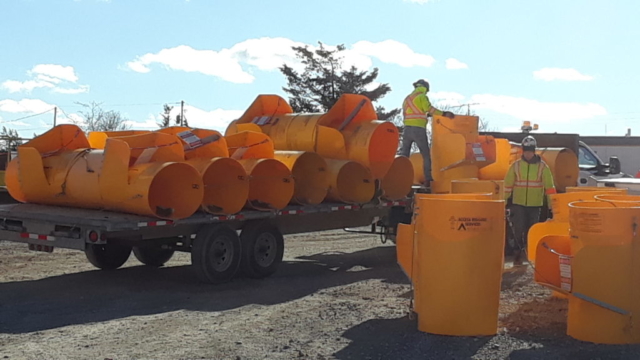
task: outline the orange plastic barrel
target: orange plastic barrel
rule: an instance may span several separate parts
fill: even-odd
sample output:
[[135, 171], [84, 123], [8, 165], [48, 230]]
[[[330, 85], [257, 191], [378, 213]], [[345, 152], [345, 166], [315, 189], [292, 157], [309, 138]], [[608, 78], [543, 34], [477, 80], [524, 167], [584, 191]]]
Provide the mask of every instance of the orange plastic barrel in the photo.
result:
[[610, 202], [614, 204], [619, 203], [627, 203], [630, 205], [640, 205], [640, 195], [615, 195], [610, 193], [608, 194], [604, 194], [596, 195], [595, 198], [596, 200], [601, 201]]
[[507, 139], [495, 139], [496, 149], [496, 160], [494, 163], [479, 169], [478, 176], [479, 180], [504, 180], [511, 163], [511, 145]]
[[397, 128], [393, 123], [385, 121], [373, 121], [360, 123], [350, 131], [343, 131], [346, 146], [348, 159], [356, 161], [368, 167], [375, 179], [382, 179], [389, 169], [395, 158], [398, 147], [399, 136]]
[[275, 158], [285, 164], [291, 170], [294, 180], [295, 186], [294, 195], [291, 201], [298, 204], [319, 204], [325, 199], [330, 185], [330, 174], [327, 168], [327, 163], [320, 155], [311, 152], [293, 151], [276, 151]]
[[284, 163], [274, 159], [249, 159], [245, 160], [239, 160], [250, 177], [249, 193], [247, 203], [247, 207], [258, 210], [278, 210], [286, 207], [291, 200], [294, 194], [294, 180], [290, 170]]
[[370, 171], [364, 166], [354, 161], [326, 159], [330, 176], [330, 185], [326, 200], [337, 202], [349, 203], [354, 204], [370, 202], [375, 194], [375, 183]]
[[204, 194], [201, 207], [203, 211], [214, 214], [227, 215], [238, 213], [243, 208], [247, 201], [249, 193], [249, 178], [243, 166], [237, 161], [230, 158], [219, 157], [211, 159], [201, 158], [194, 158], [186, 162], [198, 170], [202, 177], [204, 186]]
[[417, 233], [419, 273], [416, 288], [420, 289], [416, 304], [418, 311], [418, 327], [420, 331], [441, 335], [468, 336], [495, 335], [497, 331], [499, 303], [503, 264], [503, 255], [505, 238], [504, 201], [488, 200], [455, 200], [432, 198], [418, 198], [419, 216], [416, 222]]
[[570, 203], [570, 225], [572, 261], [572, 286], [569, 304], [567, 334], [579, 340], [607, 344], [640, 344], [640, 324], [638, 317], [640, 306], [640, 249], [637, 229], [640, 216], [640, 207], [633, 203], [593, 201]]
[[467, 179], [463, 179], [459, 180], [451, 180], [451, 193], [481, 193], [483, 194], [492, 193], [495, 200], [504, 200], [504, 181], [498, 180], [489, 180]]
[[248, 131], [243, 131], [236, 134], [225, 136], [225, 138], [228, 148], [230, 157], [237, 160], [253, 159], [274, 158], [274, 146], [272, 140], [266, 134]]
[[411, 191], [414, 175], [412, 164], [408, 157], [401, 156], [396, 157], [386, 175], [381, 179], [381, 188], [383, 192], [382, 198], [393, 201], [406, 198]]

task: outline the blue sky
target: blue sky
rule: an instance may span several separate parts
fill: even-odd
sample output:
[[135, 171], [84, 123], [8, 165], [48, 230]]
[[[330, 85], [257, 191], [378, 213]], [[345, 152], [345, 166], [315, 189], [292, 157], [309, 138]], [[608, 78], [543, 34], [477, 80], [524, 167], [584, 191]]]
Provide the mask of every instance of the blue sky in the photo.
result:
[[586, 135], [623, 135], [629, 127], [635, 135], [640, 134], [640, 110], [637, 106], [637, 86], [640, 82], [640, 49], [637, 45], [640, 34], [640, 6], [633, 0], [592, 1], [434, 0], [307, 1], [279, 0], [268, 1], [174, 0], [2, 0], [3, 25], [0, 36], [4, 51], [0, 54], [0, 124], [16, 129], [24, 136], [39, 134], [51, 127], [54, 107], [59, 107], [59, 123], [78, 117], [78, 102], [101, 102], [104, 110], [117, 110], [131, 120], [134, 128], [153, 128], [164, 103], [186, 102], [187, 116], [192, 126], [224, 130], [226, 124], [242, 113], [258, 94], [271, 93], [286, 97], [282, 89], [286, 81], [276, 68], [285, 61], [295, 66], [291, 45], [346, 44], [348, 51], [344, 61], [364, 69], [380, 68], [379, 82], [389, 83], [393, 91], [379, 103], [389, 108], [399, 107], [414, 81], [422, 77], [431, 81], [431, 101], [454, 105], [467, 104], [497, 130], [513, 130], [525, 119], [539, 124], [543, 132], [571, 132]]

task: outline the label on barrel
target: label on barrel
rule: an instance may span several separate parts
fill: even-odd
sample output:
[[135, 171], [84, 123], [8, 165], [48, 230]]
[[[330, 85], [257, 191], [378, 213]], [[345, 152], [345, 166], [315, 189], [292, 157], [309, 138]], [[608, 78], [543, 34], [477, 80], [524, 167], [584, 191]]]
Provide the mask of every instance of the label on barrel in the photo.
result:
[[577, 215], [577, 230], [584, 232], [591, 233], [602, 233], [602, 229], [603, 221], [602, 214], [596, 213], [590, 213], [582, 212]]
[[560, 285], [561, 289], [570, 292], [572, 288], [572, 272], [571, 257], [564, 255], [559, 256], [560, 280], [561, 284]]
[[190, 148], [196, 148], [202, 145], [202, 142], [200, 138], [189, 130], [185, 131], [184, 131], [177, 134], [185, 143], [189, 145]]
[[450, 224], [450, 229], [460, 231], [491, 231], [491, 222], [489, 218], [485, 217], [472, 217], [474, 216], [466, 217], [459, 217], [451, 216], [449, 220]]

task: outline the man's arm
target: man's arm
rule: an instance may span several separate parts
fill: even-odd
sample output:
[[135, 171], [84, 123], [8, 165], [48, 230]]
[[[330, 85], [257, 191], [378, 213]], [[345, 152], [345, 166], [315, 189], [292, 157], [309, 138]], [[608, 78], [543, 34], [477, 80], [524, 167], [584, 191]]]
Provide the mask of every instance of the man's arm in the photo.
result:
[[547, 203], [550, 208], [551, 204], [551, 200], [550, 195], [558, 193], [557, 192], [554, 183], [553, 176], [549, 167], [545, 164], [545, 167], [543, 171], [543, 184], [545, 192], [545, 194], [547, 197]]
[[432, 105], [428, 97], [429, 96], [424, 95], [419, 97], [419, 101], [422, 103], [419, 105], [421, 110], [425, 113], [431, 115], [439, 115], [439, 116], [443, 115], [443, 111], [442, 111], [438, 109], [433, 106]]
[[504, 181], [504, 186], [505, 200], [507, 200], [512, 196], [513, 188], [515, 181], [516, 177], [515, 170], [515, 165], [518, 163], [513, 163], [509, 168], [506, 174]]

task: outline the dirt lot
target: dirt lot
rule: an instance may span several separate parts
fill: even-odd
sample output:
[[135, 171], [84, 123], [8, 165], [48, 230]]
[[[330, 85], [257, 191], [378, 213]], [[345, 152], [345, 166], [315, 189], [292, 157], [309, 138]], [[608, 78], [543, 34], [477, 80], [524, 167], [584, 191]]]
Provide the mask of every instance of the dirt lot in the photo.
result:
[[29, 252], [24, 245], [0, 242], [0, 359], [174, 359], [181, 358], [204, 359], [504, 359], [640, 359], [640, 346], [605, 346], [582, 343], [566, 336], [566, 301], [551, 298], [548, 291], [532, 283], [530, 269], [506, 267], [504, 275], [499, 335], [493, 337], [467, 338], [436, 336], [418, 332], [415, 318], [409, 316], [410, 286], [395, 261], [395, 247], [381, 244], [376, 237], [333, 232], [288, 236], [285, 262], [273, 277], [263, 280], [240, 279], [220, 286], [200, 285], [190, 272], [188, 254], [179, 254], [161, 269], [143, 267], [132, 257], [125, 267], [112, 273], [94, 270], [81, 252], [56, 249], [53, 254]]

